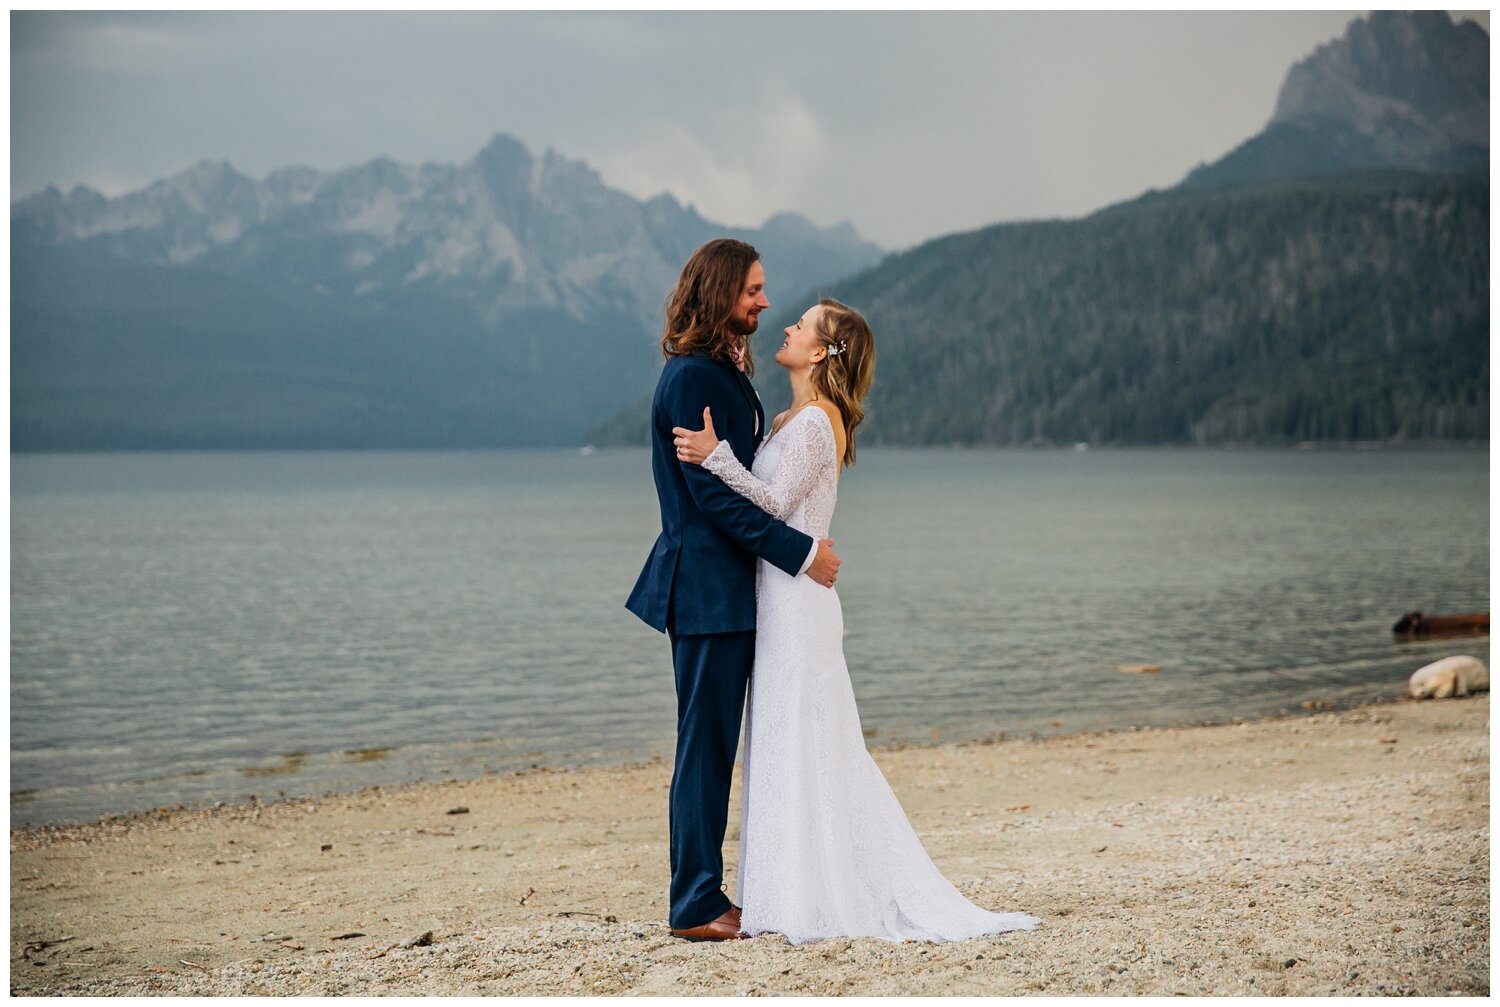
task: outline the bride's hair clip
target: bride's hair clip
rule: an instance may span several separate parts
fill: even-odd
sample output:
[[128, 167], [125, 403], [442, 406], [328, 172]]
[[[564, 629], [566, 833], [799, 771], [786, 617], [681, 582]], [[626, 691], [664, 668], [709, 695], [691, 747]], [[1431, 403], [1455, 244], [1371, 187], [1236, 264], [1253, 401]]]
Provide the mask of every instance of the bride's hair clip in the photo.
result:
[[841, 338], [836, 345], [828, 345], [827, 352], [827, 356], [837, 356], [846, 349], [846, 342]]

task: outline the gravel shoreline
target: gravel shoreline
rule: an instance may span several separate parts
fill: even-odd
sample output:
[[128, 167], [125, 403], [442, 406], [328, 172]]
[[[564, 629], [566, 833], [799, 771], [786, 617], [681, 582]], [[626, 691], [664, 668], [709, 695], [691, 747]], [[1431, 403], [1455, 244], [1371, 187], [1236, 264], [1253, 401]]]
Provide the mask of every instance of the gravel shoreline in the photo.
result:
[[[368, 790], [354, 794], [111, 817], [98, 823], [11, 830], [11, 993], [19, 995], [898, 994], [1487, 995], [1489, 988], [1489, 776], [1488, 695], [1440, 701], [1380, 703], [1344, 711], [1236, 723], [872, 750], [937, 864], [969, 898], [991, 909], [1040, 915], [1039, 929], [941, 945], [839, 939], [794, 948], [775, 934], [725, 945], [681, 943], [665, 930], [667, 764], [556, 770]], [[733, 891], [738, 791], [725, 852]]]

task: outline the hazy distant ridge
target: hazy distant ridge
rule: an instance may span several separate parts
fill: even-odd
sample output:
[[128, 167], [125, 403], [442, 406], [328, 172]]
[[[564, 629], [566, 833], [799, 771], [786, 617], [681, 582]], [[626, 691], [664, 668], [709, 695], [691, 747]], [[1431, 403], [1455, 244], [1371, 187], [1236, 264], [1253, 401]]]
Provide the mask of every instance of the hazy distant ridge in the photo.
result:
[[[727, 232], [665, 194], [644, 203], [608, 186], [585, 164], [549, 151], [536, 158], [518, 140], [499, 134], [466, 164], [402, 165], [386, 158], [327, 175], [307, 168], [285, 168], [256, 183], [224, 162], [204, 162], [140, 191], [109, 199], [82, 186], [66, 196], [54, 188], [15, 204], [11, 216], [22, 241], [63, 245], [80, 242], [138, 264], [195, 264], [227, 274], [324, 287], [330, 292], [377, 300], [439, 289], [474, 303], [486, 315], [510, 309], [560, 309], [581, 318], [602, 305], [611, 313], [635, 313], [654, 329], [665, 281], [674, 278], [684, 256], [707, 236]], [[747, 234], [807, 265], [808, 258], [823, 262], [822, 275], [839, 275], [877, 259], [882, 252], [846, 227], [823, 230], [790, 214]]]
[[[109, 199], [89, 189], [47, 190], [12, 206], [14, 447], [243, 447], [466, 446], [573, 442], [582, 429], [631, 399], [650, 374], [662, 300], [690, 251], [715, 234], [734, 234], [756, 243], [783, 282], [826, 282], [874, 263], [884, 253], [845, 225], [824, 230], [793, 214], [778, 215], [756, 230], [725, 228], [665, 194], [643, 202], [608, 187], [590, 167], [550, 151], [535, 157], [517, 140], [500, 134], [465, 164], [402, 165], [386, 158], [334, 173], [288, 167], [256, 182], [222, 162], [206, 162], [136, 192]], [[126, 346], [131, 350], [119, 367], [104, 365]], [[232, 389], [233, 407], [207, 389]]]

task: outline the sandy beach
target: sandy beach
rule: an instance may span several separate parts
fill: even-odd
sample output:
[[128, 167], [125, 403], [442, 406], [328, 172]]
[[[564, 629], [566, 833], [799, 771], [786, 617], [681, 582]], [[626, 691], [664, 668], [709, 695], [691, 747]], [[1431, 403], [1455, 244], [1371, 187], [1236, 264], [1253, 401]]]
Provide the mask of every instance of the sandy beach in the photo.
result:
[[[937, 865], [969, 898], [989, 908], [1042, 916], [1039, 929], [943, 945], [841, 939], [794, 947], [776, 935], [718, 946], [673, 940], [666, 929], [668, 764], [531, 772], [258, 805], [160, 811], [79, 825], [11, 832], [11, 993], [16, 994], [573, 994], [1487, 994], [1489, 990], [1489, 702], [1487, 695], [1226, 724], [873, 750]], [[738, 794], [725, 851], [733, 891]]]

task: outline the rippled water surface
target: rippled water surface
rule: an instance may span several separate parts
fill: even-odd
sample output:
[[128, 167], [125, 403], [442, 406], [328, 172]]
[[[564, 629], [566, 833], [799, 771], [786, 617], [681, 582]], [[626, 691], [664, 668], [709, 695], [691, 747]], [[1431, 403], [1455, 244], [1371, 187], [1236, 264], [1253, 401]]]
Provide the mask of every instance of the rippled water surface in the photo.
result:
[[[671, 757], [675, 703], [666, 642], [621, 607], [656, 533], [656, 508], [646, 453], [449, 453], [14, 455], [12, 460], [11, 808], [13, 824], [83, 818], [185, 800], [236, 800], [545, 764]], [[1403, 611], [1460, 612], [1488, 610], [1487, 451], [1284, 451], [916, 452], [866, 449], [843, 480], [833, 533], [845, 562], [839, 585], [848, 631], [845, 647], [865, 727], [877, 742], [1048, 732], [1258, 715], [1317, 701], [1397, 695], [1416, 666], [1453, 652], [1488, 658], [1488, 639], [1395, 644], [1389, 627]], [[1123, 663], [1160, 664], [1157, 676], [1118, 674]]]

